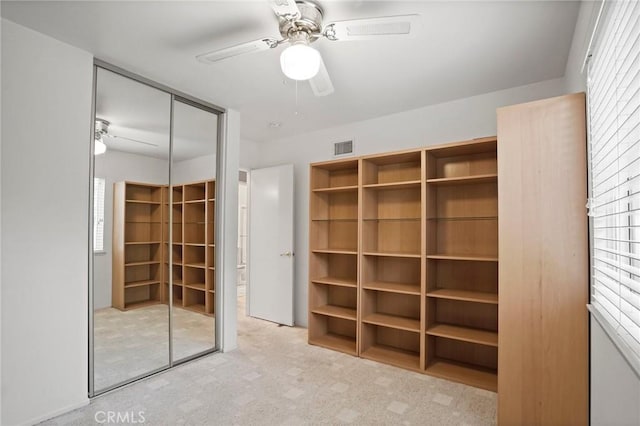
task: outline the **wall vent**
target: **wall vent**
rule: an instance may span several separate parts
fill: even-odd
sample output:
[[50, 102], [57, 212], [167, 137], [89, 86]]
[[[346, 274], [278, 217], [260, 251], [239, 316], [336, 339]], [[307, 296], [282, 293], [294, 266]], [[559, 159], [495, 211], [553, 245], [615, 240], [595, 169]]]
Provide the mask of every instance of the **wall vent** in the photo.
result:
[[342, 156], [349, 155], [353, 154], [353, 142], [351, 139], [350, 141], [346, 141], [334, 143], [334, 150], [333, 155], [337, 157], [338, 156]]

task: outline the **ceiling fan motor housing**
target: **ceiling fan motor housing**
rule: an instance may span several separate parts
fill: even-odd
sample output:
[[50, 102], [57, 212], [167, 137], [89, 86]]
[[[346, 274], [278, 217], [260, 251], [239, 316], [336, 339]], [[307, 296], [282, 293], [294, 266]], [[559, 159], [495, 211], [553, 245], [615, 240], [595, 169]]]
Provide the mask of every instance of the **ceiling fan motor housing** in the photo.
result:
[[96, 136], [100, 135], [104, 135], [108, 133], [108, 130], [110, 123], [109, 121], [103, 119], [97, 118], [95, 122], [95, 130]]
[[287, 39], [297, 39], [296, 35], [303, 31], [309, 35], [309, 42], [313, 42], [321, 35], [322, 27], [323, 9], [317, 4], [308, 0], [296, 0], [296, 4], [300, 12], [301, 16], [295, 19], [287, 19], [284, 17], [280, 17], [280, 32], [283, 37]]

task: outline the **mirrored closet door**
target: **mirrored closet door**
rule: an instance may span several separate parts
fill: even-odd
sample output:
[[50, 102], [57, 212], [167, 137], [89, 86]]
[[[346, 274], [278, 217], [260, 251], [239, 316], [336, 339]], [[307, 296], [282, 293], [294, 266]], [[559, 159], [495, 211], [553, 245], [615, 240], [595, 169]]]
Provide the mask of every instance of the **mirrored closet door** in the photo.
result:
[[216, 276], [215, 221], [218, 126], [219, 111], [180, 96], [160, 86], [97, 65], [95, 76], [95, 130], [93, 143], [92, 264], [90, 378], [89, 394], [93, 396], [215, 350]]
[[216, 256], [215, 233], [217, 125], [216, 115], [187, 102], [175, 98], [173, 106], [173, 149], [171, 173], [172, 179], [173, 235], [172, 254], [173, 276], [172, 288], [173, 302], [172, 320], [173, 330], [173, 359], [178, 361], [188, 359], [215, 346], [215, 260]]

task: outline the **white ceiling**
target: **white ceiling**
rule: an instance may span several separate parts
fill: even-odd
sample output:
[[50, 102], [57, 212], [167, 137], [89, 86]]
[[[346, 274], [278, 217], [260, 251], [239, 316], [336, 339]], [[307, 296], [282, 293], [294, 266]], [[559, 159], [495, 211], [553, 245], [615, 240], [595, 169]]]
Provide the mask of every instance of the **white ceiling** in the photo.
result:
[[[193, 59], [197, 54], [267, 36], [278, 37], [277, 21], [266, 1], [236, 1], [230, 2], [217, 1], [201, 2], [98, 2], [94, 1], [54, 2], [2, 2], [2, 16], [88, 51], [101, 59], [219, 105], [239, 110], [242, 115], [242, 137], [258, 141], [269, 140], [447, 101], [563, 76], [579, 7], [579, 2], [543, 1], [453, 2], [413, 1], [321, 1], [325, 11], [325, 21], [416, 13], [421, 14], [416, 38], [338, 43], [322, 39], [314, 44], [323, 56], [335, 87], [335, 94], [322, 98], [314, 97], [307, 83], [299, 83], [297, 101], [295, 83], [285, 78], [279, 68], [279, 49], [238, 57], [213, 65], [204, 65]], [[282, 122], [281, 128], [269, 128], [269, 122]]]
[[[157, 146], [152, 146], [120, 138], [102, 138], [109, 149], [164, 159], [169, 158], [170, 132], [171, 98], [169, 94], [103, 69], [99, 69], [97, 74], [96, 97], [96, 117], [110, 122], [108, 134], [133, 139]], [[217, 135], [217, 115], [180, 102], [174, 104], [174, 120], [173, 161], [181, 161], [207, 155], [215, 155]]]

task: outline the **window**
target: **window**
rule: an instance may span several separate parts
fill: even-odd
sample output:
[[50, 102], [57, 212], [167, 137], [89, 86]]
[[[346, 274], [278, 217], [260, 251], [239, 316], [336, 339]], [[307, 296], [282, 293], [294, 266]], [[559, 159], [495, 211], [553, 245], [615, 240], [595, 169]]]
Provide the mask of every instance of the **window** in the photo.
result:
[[592, 297], [591, 303], [596, 317], [601, 317], [613, 330], [614, 342], [634, 356], [640, 361], [640, 2], [613, 1], [606, 3], [603, 9], [588, 72], [590, 196], [590, 207], [592, 242]]
[[105, 186], [105, 178], [94, 178], [94, 206], [93, 229], [93, 238], [94, 252], [100, 252], [104, 250], [104, 221], [105, 223], [104, 212]]

